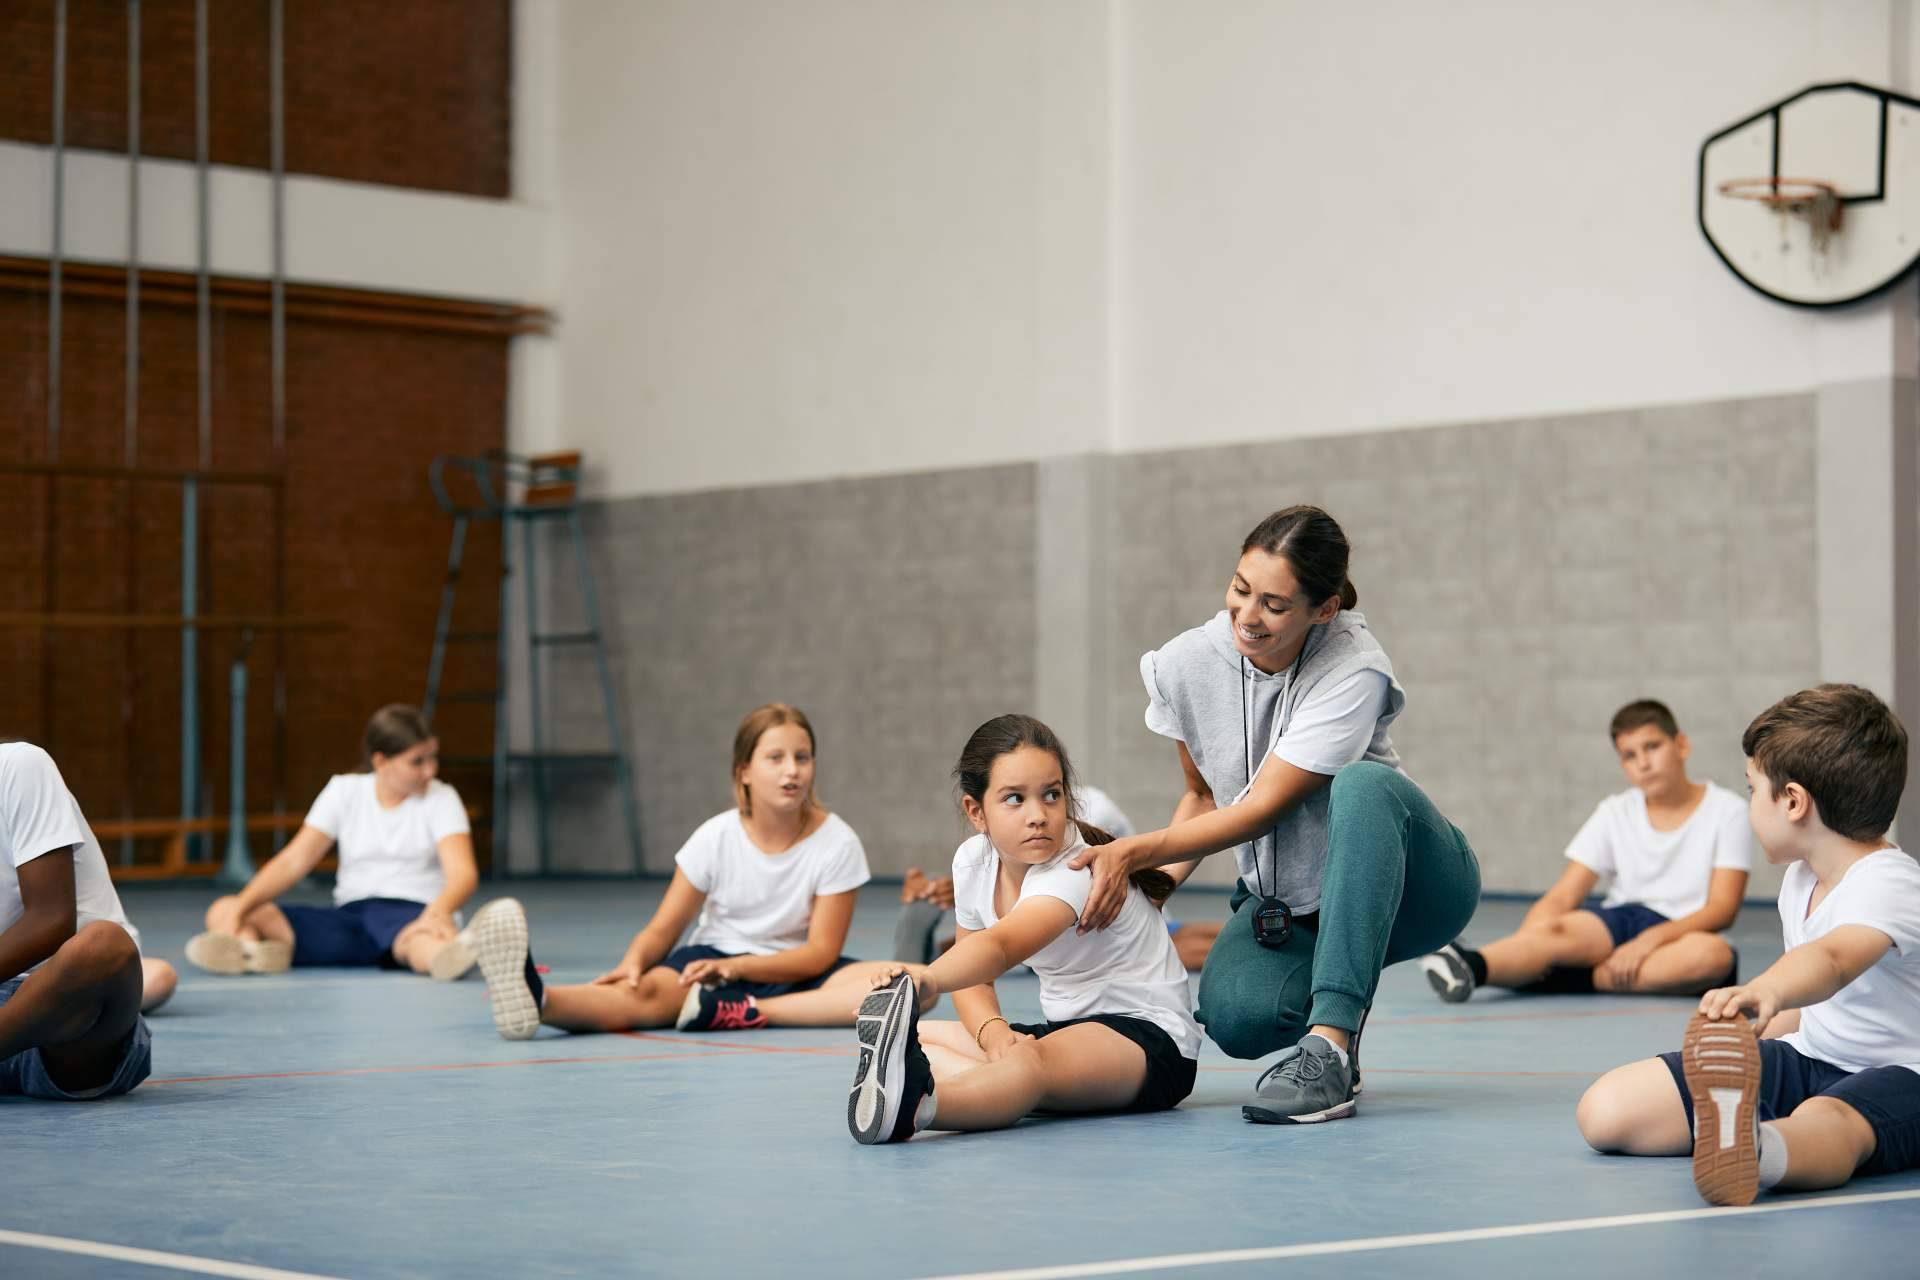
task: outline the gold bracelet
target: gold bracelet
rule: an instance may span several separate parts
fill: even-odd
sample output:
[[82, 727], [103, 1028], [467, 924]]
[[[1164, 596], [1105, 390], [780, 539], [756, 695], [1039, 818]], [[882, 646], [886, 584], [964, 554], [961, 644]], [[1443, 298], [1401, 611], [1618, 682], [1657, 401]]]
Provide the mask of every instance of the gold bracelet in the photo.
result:
[[996, 1015], [984, 1021], [977, 1029], [975, 1035], [976, 1047], [984, 1049], [981, 1037], [986, 1027], [997, 1021], [1011, 1025], [1005, 1017]]

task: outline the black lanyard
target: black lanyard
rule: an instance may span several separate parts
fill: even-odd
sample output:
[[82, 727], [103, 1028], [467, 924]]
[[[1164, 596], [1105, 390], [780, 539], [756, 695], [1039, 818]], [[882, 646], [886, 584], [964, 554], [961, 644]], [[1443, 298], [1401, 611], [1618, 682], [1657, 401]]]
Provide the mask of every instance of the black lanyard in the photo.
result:
[[[1279, 881], [1277, 861], [1277, 824], [1271, 834], [1276, 875], [1275, 892], [1268, 894], [1259, 862], [1258, 837], [1251, 841], [1259, 902], [1250, 919], [1257, 944], [1265, 948], [1278, 950], [1285, 946], [1292, 934], [1292, 913], [1287, 904], [1277, 896]], [[1243, 723], [1243, 762], [1249, 793], [1256, 775], [1252, 763], [1249, 703], [1250, 698], [1246, 656], [1241, 655], [1240, 662], [1242, 719]], [[1304, 641], [1302, 648], [1289, 672], [1281, 697], [1279, 736], [1283, 736], [1290, 722], [1291, 706], [1299, 672], [1307, 647]]]

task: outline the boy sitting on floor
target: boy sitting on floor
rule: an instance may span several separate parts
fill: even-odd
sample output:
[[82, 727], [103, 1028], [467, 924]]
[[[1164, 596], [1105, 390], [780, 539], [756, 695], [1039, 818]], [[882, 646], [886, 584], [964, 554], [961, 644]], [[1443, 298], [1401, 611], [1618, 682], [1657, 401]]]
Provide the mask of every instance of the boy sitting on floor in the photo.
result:
[[[1610, 735], [1630, 788], [1603, 800], [1566, 849], [1567, 866], [1556, 885], [1530, 908], [1518, 932], [1475, 951], [1456, 941], [1419, 961], [1436, 993], [1447, 1002], [1464, 1002], [1478, 986], [1493, 986], [1547, 993], [1593, 992], [1698, 993], [1736, 979], [1738, 958], [1719, 933], [1735, 921], [1752, 867], [1754, 840], [1745, 805], [1735, 794], [1710, 782], [1694, 783], [1686, 773], [1690, 744], [1664, 703], [1642, 699], [1620, 709], [1611, 722]], [[1611, 875], [1611, 889], [1598, 911], [1581, 906], [1599, 880]]]
[[141, 1015], [143, 976], [141, 956], [130, 934], [100, 849], [51, 758], [36, 745], [0, 742], [0, 1096], [20, 1095], [49, 1100], [82, 1100], [127, 1093], [150, 1073], [150, 1035]]
[[1827, 684], [1789, 696], [1755, 718], [1744, 736], [1752, 822], [1769, 862], [1787, 865], [1779, 897], [1786, 955], [1748, 984], [1707, 992], [1686, 1030], [1681, 1051], [1614, 1069], [1594, 1084], [1578, 1104], [1582, 1136], [1599, 1151], [1641, 1155], [1693, 1154], [1695, 1186], [1712, 1203], [1744, 1205], [1765, 1188], [1805, 1190], [1840, 1186], [1856, 1175], [1920, 1169], [1920, 864], [1886, 840], [1907, 776], [1907, 733], [1876, 696], [1854, 685]]

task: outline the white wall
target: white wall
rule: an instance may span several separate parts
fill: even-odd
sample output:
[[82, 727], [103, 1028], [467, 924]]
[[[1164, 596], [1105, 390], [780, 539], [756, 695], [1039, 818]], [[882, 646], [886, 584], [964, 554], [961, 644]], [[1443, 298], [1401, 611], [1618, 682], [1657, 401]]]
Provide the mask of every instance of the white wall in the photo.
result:
[[564, 332], [558, 343], [565, 433], [603, 460], [603, 493], [659, 492], [1035, 458], [1758, 395], [1890, 373], [1892, 320], [1885, 301], [1835, 315], [1795, 312], [1753, 295], [1711, 255], [1694, 224], [1695, 152], [1708, 132], [1818, 79], [1900, 80], [1888, 45], [1906, 1], [1548, 5], [1492, 0], [1460, 5], [1160, 0], [683, 2], [596, 1], [559, 8], [556, 191]]
[[1105, 403], [1106, 6], [1096, 0], [951, 0], [906, 4], [883, 0], [672, 0], [643, 4], [598, 0], [559, 8], [556, 197], [562, 258], [561, 413], [567, 434], [603, 462], [602, 491], [616, 494], [770, 483], [793, 479], [967, 465], [1085, 451], [1104, 439]]

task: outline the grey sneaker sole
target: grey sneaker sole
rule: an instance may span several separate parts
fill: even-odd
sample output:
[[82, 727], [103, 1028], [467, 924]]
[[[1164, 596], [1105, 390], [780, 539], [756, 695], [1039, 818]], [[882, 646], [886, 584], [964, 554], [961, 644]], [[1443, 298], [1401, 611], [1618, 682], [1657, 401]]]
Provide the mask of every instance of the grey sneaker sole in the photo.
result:
[[457, 981], [466, 977], [476, 966], [478, 958], [469, 932], [464, 930], [454, 939], [445, 945], [436, 953], [429, 967], [429, 974], [434, 981], [445, 982]]
[[1315, 1124], [1354, 1116], [1357, 1111], [1357, 1101], [1352, 1097], [1331, 1108], [1316, 1112], [1288, 1115], [1255, 1105], [1243, 1105], [1243, 1119], [1257, 1124], [1290, 1125]]
[[1470, 998], [1475, 988], [1472, 973], [1463, 960], [1445, 950], [1422, 957], [1418, 963], [1436, 994], [1446, 1003], [1463, 1003]]
[[476, 915], [470, 928], [478, 963], [487, 985], [494, 1024], [501, 1037], [511, 1040], [530, 1040], [540, 1024], [539, 1009], [524, 975], [528, 952], [528, 930], [523, 907], [513, 898], [492, 901]]
[[888, 987], [870, 993], [860, 1004], [855, 1022], [859, 1045], [859, 1060], [848, 1103], [848, 1128], [856, 1141], [866, 1146], [886, 1142], [896, 1126], [904, 1080], [905, 1045], [917, 996], [911, 978], [902, 973]]
[[241, 939], [231, 934], [212, 932], [203, 932], [190, 939], [185, 948], [185, 954], [188, 961], [204, 971], [221, 976], [237, 976], [247, 972], [245, 946]]

